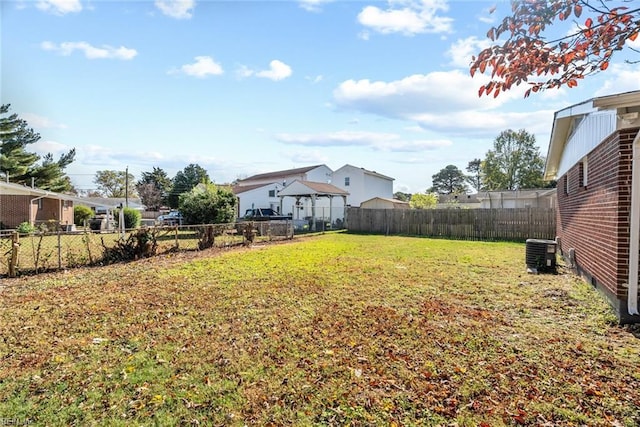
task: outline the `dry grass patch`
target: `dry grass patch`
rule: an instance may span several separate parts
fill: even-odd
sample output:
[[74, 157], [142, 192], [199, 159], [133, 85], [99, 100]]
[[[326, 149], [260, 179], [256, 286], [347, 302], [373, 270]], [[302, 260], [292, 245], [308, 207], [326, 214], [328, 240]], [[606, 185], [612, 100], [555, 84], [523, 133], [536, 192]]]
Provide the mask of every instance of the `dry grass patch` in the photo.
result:
[[571, 275], [526, 275], [524, 265], [524, 245], [339, 234], [330, 234], [285, 244], [230, 252], [203, 252], [198, 258], [176, 255], [98, 269], [88, 269], [12, 281], [0, 294], [0, 418], [25, 419], [48, 425], [86, 424], [235, 425], [369, 425], [373, 424], [487, 426], [513, 425], [632, 426], [640, 425], [640, 341], [614, 323], [608, 307], [592, 289]]

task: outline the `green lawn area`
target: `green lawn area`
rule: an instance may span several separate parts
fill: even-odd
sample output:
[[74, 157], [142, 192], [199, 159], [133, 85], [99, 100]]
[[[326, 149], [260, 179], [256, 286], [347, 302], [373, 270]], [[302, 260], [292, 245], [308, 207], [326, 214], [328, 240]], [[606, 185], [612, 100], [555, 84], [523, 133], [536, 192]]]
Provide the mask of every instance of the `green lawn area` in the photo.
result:
[[640, 426], [640, 342], [628, 329], [618, 327], [606, 303], [591, 287], [572, 275], [527, 275], [524, 263], [525, 244], [472, 242], [330, 233], [284, 243], [237, 249], [172, 254], [131, 263], [98, 268], [88, 268], [3, 281], [0, 290], [0, 420], [27, 420], [36, 425], [265, 425], [588, 426]]

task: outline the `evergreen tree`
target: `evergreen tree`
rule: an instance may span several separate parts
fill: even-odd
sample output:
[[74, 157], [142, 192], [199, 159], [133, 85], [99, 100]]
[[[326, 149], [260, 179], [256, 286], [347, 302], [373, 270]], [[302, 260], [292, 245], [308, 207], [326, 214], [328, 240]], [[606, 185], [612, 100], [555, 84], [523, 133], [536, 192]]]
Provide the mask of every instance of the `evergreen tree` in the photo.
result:
[[173, 185], [168, 198], [168, 203], [171, 208], [178, 208], [180, 195], [190, 191], [199, 184], [210, 184], [211, 181], [206, 170], [197, 164], [190, 164], [181, 171], [178, 171], [173, 180]]
[[27, 146], [36, 142], [40, 139], [40, 135], [30, 128], [25, 120], [19, 118], [17, 114], [9, 114], [10, 104], [0, 105], [0, 115], [8, 115], [0, 118], [0, 171], [9, 177], [10, 182], [29, 185], [33, 183], [36, 187], [46, 190], [61, 192], [68, 192], [74, 190], [70, 180], [64, 173], [64, 169], [75, 159], [75, 148], [64, 154], [56, 161], [50, 153], [41, 158], [38, 154], [28, 151]]
[[151, 210], [158, 210], [163, 205], [167, 204], [167, 199], [172, 186], [172, 182], [163, 169], [158, 167], [153, 167], [153, 172], [142, 172], [141, 178], [136, 184], [137, 191], [144, 205]]
[[474, 159], [467, 164], [466, 171], [470, 174], [465, 177], [467, 183], [471, 185], [476, 192], [480, 192], [483, 188], [482, 171], [482, 163], [481, 159]]
[[466, 192], [467, 188], [465, 181], [465, 176], [461, 170], [454, 165], [449, 165], [432, 176], [432, 186], [429, 190], [429, 192], [434, 192], [440, 194], [457, 194]]

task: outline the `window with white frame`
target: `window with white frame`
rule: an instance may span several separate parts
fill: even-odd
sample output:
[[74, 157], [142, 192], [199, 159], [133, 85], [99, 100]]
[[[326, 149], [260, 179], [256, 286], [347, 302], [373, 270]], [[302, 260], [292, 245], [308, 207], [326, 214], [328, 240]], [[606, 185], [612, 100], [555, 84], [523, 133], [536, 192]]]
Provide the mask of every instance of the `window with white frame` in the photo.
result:
[[273, 190], [269, 190], [268, 195], [268, 197], [272, 198], [276, 197], [276, 191], [272, 189]]
[[588, 182], [588, 165], [587, 158], [586, 156], [581, 160], [579, 169], [580, 175], [580, 187], [586, 187]]
[[344, 182], [344, 186], [349, 186], [350, 184], [350, 177], [345, 177]]

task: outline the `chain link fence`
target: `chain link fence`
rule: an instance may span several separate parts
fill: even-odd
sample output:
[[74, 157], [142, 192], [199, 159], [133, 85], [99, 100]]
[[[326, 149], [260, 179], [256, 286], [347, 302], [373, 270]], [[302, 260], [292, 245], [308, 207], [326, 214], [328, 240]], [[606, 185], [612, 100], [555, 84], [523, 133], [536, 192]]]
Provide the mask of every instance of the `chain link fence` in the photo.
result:
[[145, 227], [123, 231], [94, 231], [89, 229], [71, 232], [38, 232], [27, 234], [20, 234], [15, 231], [0, 231], [0, 277], [9, 277], [84, 266], [101, 265], [157, 255], [170, 252], [194, 251], [217, 247], [221, 248], [268, 241], [291, 239], [294, 234], [294, 225], [292, 220], [279, 221], [245, 222], [224, 224]]

